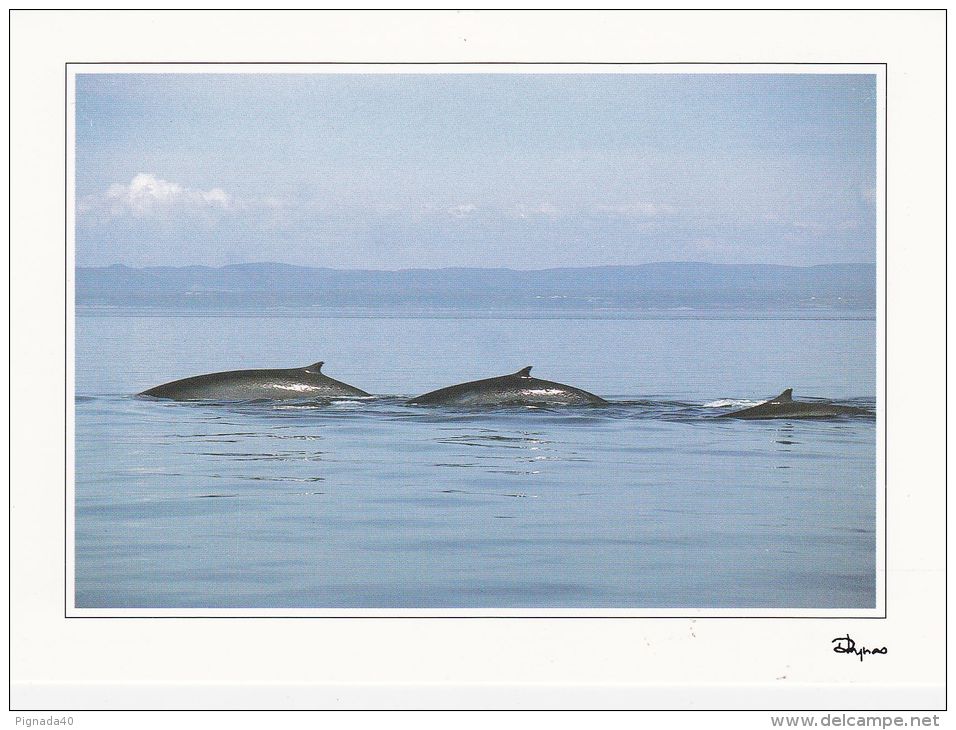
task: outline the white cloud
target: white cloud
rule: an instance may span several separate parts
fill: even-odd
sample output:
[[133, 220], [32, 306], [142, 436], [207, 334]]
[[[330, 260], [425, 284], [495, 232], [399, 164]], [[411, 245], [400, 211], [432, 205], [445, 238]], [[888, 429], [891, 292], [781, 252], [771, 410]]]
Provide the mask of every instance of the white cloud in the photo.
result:
[[380, 215], [431, 215], [441, 211], [441, 208], [435, 204], [430, 202], [378, 202], [371, 205], [371, 211]]
[[[233, 204], [232, 197], [219, 187], [204, 191], [189, 188], [176, 183], [161, 179], [152, 174], [139, 173], [127, 184], [113, 183], [104, 194], [102, 202], [113, 215], [128, 214], [143, 216], [157, 211], [174, 207], [182, 207], [203, 210], [228, 210]], [[78, 205], [78, 212], [89, 212], [95, 209], [97, 201], [87, 198]]]
[[592, 207], [592, 213], [615, 215], [620, 216], [655, 216], [669, 214], [675, 212], [674, 207], [664, 204], [645, 202], [632, 202], [634, 203], [612, 204], [599, 204]]
[[389, 216], [394, 215], [428, 216], [439, 215], [449, 215], [459, 218], [471, 216], [478, 211], [478, 207], [473, 203], [465, 203], [448, 205], [434, 202], [424, 201], [426, 202], [381, 202], [373, 204], [370, 209], [376, 214]]
[[467, 204], [459, 204], [448, 209], [448, 213], [456, 217], [466, 217], [474, 213], [478, 208], [473, 204], [469, 203]]
[[540, 216], [555, 217], [561, 214], [560, 210], [552, 204], [547, 202], [532, 204], [519, 204], [515, 206], [515, 213], [520, 218], [526, 218], [534, 216]]

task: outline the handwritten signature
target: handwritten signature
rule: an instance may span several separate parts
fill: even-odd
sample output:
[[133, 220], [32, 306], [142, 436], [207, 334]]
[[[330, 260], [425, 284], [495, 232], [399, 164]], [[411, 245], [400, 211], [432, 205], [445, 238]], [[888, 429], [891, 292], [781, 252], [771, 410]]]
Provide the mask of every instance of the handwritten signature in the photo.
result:
[[849, 654], [854, 654], [859, 656], [861, 663], [865, 654], [877, 655], [879, 654], [886, 655], [888, 652], [887, 647], [869, 648], [856, 646], [856, 642], [848, 635], [836, 638], [830, 642], [837, 644], [833, 649], [834, 653]]

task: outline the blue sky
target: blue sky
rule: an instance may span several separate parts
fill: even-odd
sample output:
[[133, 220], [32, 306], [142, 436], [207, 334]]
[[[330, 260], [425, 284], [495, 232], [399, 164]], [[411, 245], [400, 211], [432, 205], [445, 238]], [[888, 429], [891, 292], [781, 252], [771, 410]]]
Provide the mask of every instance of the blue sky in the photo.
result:
[[874, 75], [478, 74], [81, 74], [76, 77], [76, 248], [78, 265], [179, 265], [274, 261], [314, 266], [384, 269], [459, 266], [534, 268], [675, 261], [753, 262], [801, 265], [875, 261], [876, 89]]

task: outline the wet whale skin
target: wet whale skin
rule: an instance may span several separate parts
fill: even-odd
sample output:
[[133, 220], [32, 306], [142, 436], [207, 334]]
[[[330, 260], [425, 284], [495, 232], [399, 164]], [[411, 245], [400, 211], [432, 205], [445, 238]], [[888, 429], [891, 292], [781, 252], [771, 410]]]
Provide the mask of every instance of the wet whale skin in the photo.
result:
[[344, 396], [361, 397], [370, 396], [365, 391], [321, 374], [322, 361], [303, 368], [237, 370], [200, 375], [169, 382], [144, 391], [138, 395], [177, 400], [236, 400], [340, 397]]
[[872, 412], [860, 408], [824, 402], [809, 402], [793, 401], [792, 396], [792, 389], [787, 389], [779, 395], [761, 404], [737, 411], [720, 415], [719, 418], [732, 418], [756, 420], [763, 419], [792, 418], [832, 418], [846, 416], [873, 416]]
[[410, 400], [409, 405], [451, 405], [467, 407], [506, 406], [511, 405], [596, 405], [608, 403], [603, 398], [575, 387], [530, 376], [531, 365], [513, 374], [463, 383], [430, 392]]

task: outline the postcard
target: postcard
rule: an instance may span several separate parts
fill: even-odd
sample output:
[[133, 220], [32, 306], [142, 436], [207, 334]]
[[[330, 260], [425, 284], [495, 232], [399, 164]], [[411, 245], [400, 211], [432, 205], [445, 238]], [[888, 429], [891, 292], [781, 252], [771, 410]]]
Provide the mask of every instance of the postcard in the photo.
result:
[[[941, 58], [944, 13], [796, 13], [794, 21], [825, 20], [818, 50], [803, 56], [598, 55], [578, 50], [542, 63], [531, 53], [462, 52], [469, 36], [516, 24], [703, 20], [705, 13], [277, 13], [214, 13], [237, 33], [211, 42], [217, 60], [146, 53], [90, 56], [87, 43], [47, 54], [61, 70], [31, 97], [59, 104], [59, 146], [43, 153], [63, 180], [62, 237], [32, 244], [16, 204], [20, 196], [41, 210], [16, 142], [30, 131], [13, 125], [11, 263], [13, 393], [26, 393], [45, 373], [28, 369], [27, 328], [58, 315], [64, 357], [56, 365], [63, 467], [41, 501], [18, 476], [26, 467], [16, 436], [30, 406], [14, 397], [10, 526], [12, 631], [41, 624], [40, 606], [59, 612], [54, 632], [12, 640], [11, 698], [16, 707], [102, 709], [109, 693], [126, 709], [321, 709], [347, 696], [347, 706], [792, 710], [942, 708], [944, 647], [928, 637], [945, 630], [945, 477], [942, 452], [915, 457], [940, 437], [926, 401], [910, 407], [902, 380], [920, 366], [921, 397], [944, 385], [942, 371], [927, 359], [941, 333], [940, 288], [913, 289], [912, 271], [936, 271], [944, 251], [942, 167], [923, 149], [944, 143], [939, 89], [893, 75], [908, 62], [941, 79], [942, 69], [913, 49], [929, 43]], [[259, 17], [276, 30], [300, 18], [323, 37], [357, 22], [370, 40], [382, 23], [425, 20], [438, 36], [462, 29], [459, 55], [434, 50], [415, 60], [319, 52], [306, 59], [235, 55], [233, 44]], [[129, 631], [157, 646], [148, 681], [112, 671]], [[825, 55], [857, 15], [876, 23], [868, 56]], [[28, 588], [43, 550], [58, 556], [59, 606]], [[195, 18], [187, 33], [201, 36], [205, 20], [194, 14], [157, 11], [109, 18], [110, 28]], [[74, 657], [55, 670], [25, 658], [29, 648], [59, 635]], [[109, 647], [78, 686], [69, 669], [93, 643]], [[20, 13], [22, 42], [65, 15]], [[783, 14], [741, 16], [717, 14], [726, 27], [759, 27]], [[44, 118], [20, 89], [11, 107], [17, 120]], [[220, 659], [185, 667], [174, 654], [186, 647]], [[14, 44], [13, 79], [23, 79], [32, 54]], [[294, 651], [303, 640], [325, 647], [317, 666]], [[235, 663], [222, 651], [240, 633], [249, 657]], [[63, 306], [33, 312], [27, 302], [45, 291]], [[27, 291], [24, 283], [61, 267], [63, 276]], [[412, 676], [412, 688], [401, 701], [389, 690]], [[451, 645], [468, 654], [447, 672]], [[891, 151], [910, 152], [895, 173]]]

